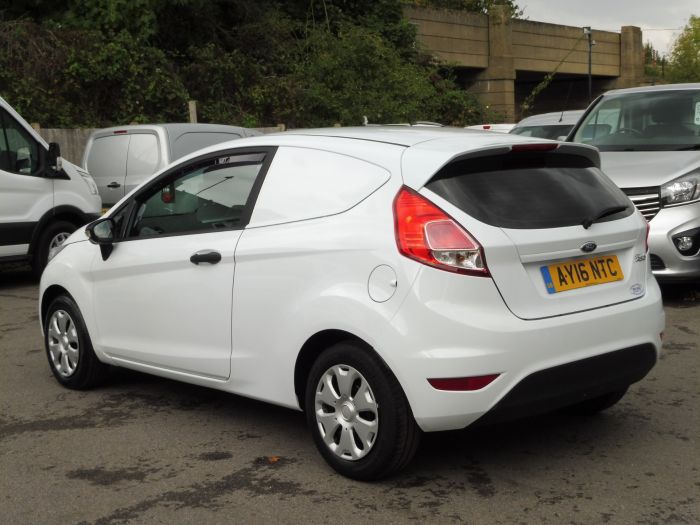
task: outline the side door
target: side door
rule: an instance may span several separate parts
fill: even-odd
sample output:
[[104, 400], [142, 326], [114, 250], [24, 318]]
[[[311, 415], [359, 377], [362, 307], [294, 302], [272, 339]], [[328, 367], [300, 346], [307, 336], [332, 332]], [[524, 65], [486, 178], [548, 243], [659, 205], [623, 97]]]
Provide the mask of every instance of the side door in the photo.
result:
[[53, 180], [41, 176], [41, 150], [43, 146], [15, 119], [0, 107], [0, 257], [23, 256], [27, 254], [33, 233], [42, 215], [53, 207]]
[[151, 370], [157, 369], [220, 380], [229, 378], [231, 352], [232, 294], [235, 267], [234, 252], [242, 231], [248, 222], [264, 175], [274, 154], [274, 148], [245, 148], [201, 157], [169, 170], [143, 188], [112, 214], [118, 229], [117, 239], [108, 257], [96, 257], [92, 267], [94, 301], [98, 332], [94, 338], [96, 346], [118, 362]]
[[126, 162], [130, 136], [125, 134], [114, 134], [105, 136], [98, 136], [94, 138], [86, 161], [86, 168], [95, 181], [104, 206], [108, 207], [120, 200], [125, 194], [124, 190], [126, 175]]

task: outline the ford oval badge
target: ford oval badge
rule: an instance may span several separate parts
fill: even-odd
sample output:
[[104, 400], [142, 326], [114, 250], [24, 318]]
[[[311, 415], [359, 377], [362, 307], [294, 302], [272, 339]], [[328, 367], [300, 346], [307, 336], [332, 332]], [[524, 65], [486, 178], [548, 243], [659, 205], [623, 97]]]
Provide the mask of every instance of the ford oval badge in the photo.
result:
[[588, 253], [593, 252], [597, 247], [597, 246], [595, 242], [588, 242], [584, 244], [580, 248], [582, 252]]

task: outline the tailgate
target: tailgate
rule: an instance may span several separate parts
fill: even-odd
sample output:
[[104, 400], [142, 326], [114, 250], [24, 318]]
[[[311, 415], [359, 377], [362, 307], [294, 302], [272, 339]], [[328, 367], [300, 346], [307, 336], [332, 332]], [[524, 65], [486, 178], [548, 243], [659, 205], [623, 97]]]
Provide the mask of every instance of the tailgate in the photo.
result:
[[421, 191], [464, 226], [482, 244], [488, 269], [508, 308], [517, 316], [525, 320], [569, 314], [632, 300], [644, 296], [647, 271], [646, 250], [646, 223], [623, 193], [587, 157], [553, 151], [524, 151], [474, 159], [460, 159], [444, 166]]

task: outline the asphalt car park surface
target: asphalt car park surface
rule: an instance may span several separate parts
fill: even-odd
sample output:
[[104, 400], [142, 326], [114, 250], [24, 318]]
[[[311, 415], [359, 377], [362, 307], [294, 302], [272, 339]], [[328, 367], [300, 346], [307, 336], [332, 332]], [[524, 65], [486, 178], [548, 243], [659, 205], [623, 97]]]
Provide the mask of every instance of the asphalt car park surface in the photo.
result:
[[368, 523], [550, 523], [555, 524], [632, 523], [700, 523], [700, 285], [663, 286], [666, 320], [664, 356], [646, 379], [632, 386], [624, 400], [606, 412], [594, 417], [575, 417], [560, 413], [487, 427], [424, 435], [418, 454], [407, 470], [379, 483], [357, 483], [335, 474], [319, 456], [307, 430], [302, 414], [229, 394], [117, 369], [106, 386], [89, 392], [64, 390], [54, 379], [48, 367], [37, 317], [38, 285], [23, 268], [0, 269], [0, 501], [0, 524], [78, 523]]

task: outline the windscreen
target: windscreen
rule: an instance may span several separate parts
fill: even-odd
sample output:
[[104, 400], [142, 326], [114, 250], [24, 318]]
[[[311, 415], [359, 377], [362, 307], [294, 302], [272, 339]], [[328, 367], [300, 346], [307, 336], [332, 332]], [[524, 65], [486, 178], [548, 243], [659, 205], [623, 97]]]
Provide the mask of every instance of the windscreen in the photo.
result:
[[[447, 165], [425, 186], [479, 221], [498, 227], [518, 229], [542, 229], [581, 225], [584, 221], [603, 222], [628, 216], [633, 213], [634, 207], [627, 197], [587, 158], [574, 155], [554, 153], [547, 154], [523, 152], [483, 158], [458, 160]], [[612, 213], [603, 213], [621, 207], [625, 209]]]
[[594, 145], [602, 151], [665, 151], [700, 150], [700, 89], [651, 91], [604, 96], [587, 116], [575, 133], [573, 141]]

